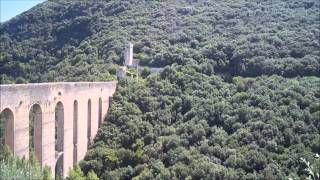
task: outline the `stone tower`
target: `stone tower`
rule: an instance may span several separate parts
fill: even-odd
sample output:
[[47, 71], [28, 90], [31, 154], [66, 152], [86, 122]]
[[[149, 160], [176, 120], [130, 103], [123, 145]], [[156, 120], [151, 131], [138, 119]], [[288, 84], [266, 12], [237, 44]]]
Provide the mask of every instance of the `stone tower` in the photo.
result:
[[125, 50], [124, 54], [125, 60], [125, 64], [123, 65], [128, 66], [132, 66], [133, 62], [133, 44], [131, 42], [127, 42], [125, 45]]

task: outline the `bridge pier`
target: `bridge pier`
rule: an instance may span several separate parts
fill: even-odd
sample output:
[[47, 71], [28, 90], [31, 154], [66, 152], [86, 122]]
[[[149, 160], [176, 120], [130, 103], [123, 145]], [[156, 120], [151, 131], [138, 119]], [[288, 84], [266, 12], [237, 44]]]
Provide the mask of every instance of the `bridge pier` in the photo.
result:
[[63, 128], [64, 126], [63, 134], [64, 138], [63, 139], [63, 171], [65, 175], [66, 173], [64, 172], [68, 172], [69, 168], [73, 165], [73, 112], [73, 103], [74, 99], [71, 97], [66, 97], [63, 102], [64, 110], [64, 119], [63, 124], [64, 122]]
[[41, 128], [42, 134], [42, 161], [39, 163], [43, 166], [45, 165], [49, 166], [52, 171], [53, 175], [54, 174], [55, 164], [56, 164], [55, 155], [55, 113], [54, 109], [55, 104], [48, 103], [44, 105], [43, 104], [42, 123], [42, 130]]
[[20, 103], [14, 108], [14, 115], [15, 119], [14, 126], [14, 150], [13, 152], [20, 157], [29, 157], [29, 114], [28, 107], [22, 103], [18, 102]]

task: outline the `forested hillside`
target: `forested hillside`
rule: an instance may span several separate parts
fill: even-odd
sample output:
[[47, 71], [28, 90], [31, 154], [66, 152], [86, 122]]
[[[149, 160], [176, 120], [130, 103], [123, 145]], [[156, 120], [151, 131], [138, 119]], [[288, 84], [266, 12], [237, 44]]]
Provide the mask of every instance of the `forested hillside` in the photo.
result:
[[319, 41], [320, 5], [318, 0], [150, 0], [141, 1], [137, 0], [118, 1], [114, 0], [49, 0], [1, 25], [0, 63], [1, 83], [14, 83], [60, 81], [107, 81], [115, 78], [116, 70], [123, 62], [124, 41], [131, 41], [134, 45], [134, 56], [143, 65], [155, 67], [164, 67], [163, 72], [135, 78], [126, 77], [120, 80], [106, 119], [84, 160], [79, 164], [84, 174], [94, 171], [101, 179], [263, 179], [304, 179], [311, 174], [305, 169], [312, 167], [314, 172], [320, 172], [320, 158], [316, 157], [320, 150], [320, 45]]
[[86, 172], [92, 169], [103, 179], [128, 179], [139, 176], [143, 179], [237, 179], [285, 179], [289, 177], [306, 176], [305, 165], [299, 158], [305, 158], [314, 163], [318, 163], [315, 168], [320, 168], [320, 159], [315, 159], [315, 153], [319, 152], [320, 104], [320, 79], [315, 77], [308, 77], [287, 79], [279, 76], [248, 78], [234, 77], [231, 81], [226, 81], [217, 76], [208, 76], [198, 72], [198, 67], [190, 66], [176, 66], [167, 68], [159, 75], [152, 75], [144, 80], [139, 79], [135, 80], [127, 79], [121, 81], [106, 121], [95, 139], [95, 143], [80, 166]]
[[134, 42], [135, 56], [144, 64], [149, 64], [155, 66], [163, 66], [175, 63], [183, 65], [196, 63], [216, 72], [229, 73], [233, 75], [252, 76], [277, 74], [287, 77], [320, 75], [319, 54], [319, 0], [276, 0], [268, 1], [256, 0], [252, 1], [236, 0], [188, 0], [174, 1], [158, 0], [146, 1], [130, 0], [126, 1], [106, 0], [83, 1], [77, 0], [52, 0], [41, 4], [0, 26], [1, 36], [1, 45], [0, 68], [3, 83], [20, 82], [32, 82], [78, 80], [101, 80], [110, 79], [115, 72], [113, 63], [121, 64], [123, 60], [123, 50], [125, 39]]

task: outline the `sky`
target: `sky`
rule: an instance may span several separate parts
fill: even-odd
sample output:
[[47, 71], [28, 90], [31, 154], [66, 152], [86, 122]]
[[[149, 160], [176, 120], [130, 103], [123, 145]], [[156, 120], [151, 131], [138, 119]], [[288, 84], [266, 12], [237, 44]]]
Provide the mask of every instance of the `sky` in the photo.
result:
[[22, 13], [28, 10], [34, 6], [46, 0], [0, 0], [0, 22], [4, 22], [16, 16], [17, 15]]

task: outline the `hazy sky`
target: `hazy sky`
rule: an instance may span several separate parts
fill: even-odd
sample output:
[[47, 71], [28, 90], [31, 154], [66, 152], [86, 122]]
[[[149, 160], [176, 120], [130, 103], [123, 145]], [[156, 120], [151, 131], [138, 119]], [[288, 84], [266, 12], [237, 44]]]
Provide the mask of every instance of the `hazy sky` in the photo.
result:
[[0, 0], [0, 22], [3, 22], [8, 20], [23, 12], [44, 1], [46, 0]]

